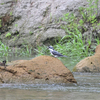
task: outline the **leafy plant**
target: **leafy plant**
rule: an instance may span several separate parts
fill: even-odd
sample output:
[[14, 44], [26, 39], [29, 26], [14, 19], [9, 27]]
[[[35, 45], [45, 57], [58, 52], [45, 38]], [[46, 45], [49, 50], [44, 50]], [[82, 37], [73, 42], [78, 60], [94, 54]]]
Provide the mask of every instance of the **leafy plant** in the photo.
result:
[[18, 27], [18, 24], [15, 24], [15, 27]]
[[6, 35], [6, 39], [8, 37], [11, 37], [11, 33], [9, 31]]
[[98, 37], [95, 39], [98, 45], [100, 44], [100, 41]]
[[5, 45], [0, 41], [0, 57], [3, 57], [8, 56], [9, 51], [11, 51], [11, 49], [9, 49], [9, 47]]
[[12, 10], [10, 13], [10, 16], [12, 16]]
[[4, 3], [1, 3], [1, 5], [4, 5]]
[[24, 46], [24, 48], [19, 49], [16, 47], [11, 48], [8, 46], [7, 46], [0, 41], [0, 57], [6, 57], [8, 60], [8, 57], [13, 56], [17, 57], [20, 56], [31, 56], [32, 54], [32, 48], [29, 48], [29, 46]]
[[47, 55], [48, 53], [47, 49], [48, 51], [48, 47], [44, 45], [42, 46], [38, 46], [37, 49], [33, 49], [37, 52], [38, 57], [40, 55]]
[[98, 15], [98, 1], [100, 0], [95, 0], [95, 3], [94, 0], [87, 0], [89, 4], [89, 7], [84, 8], [82, 7], [79, 8], [79, 11], [82, 16], [82, 18], [84, 21], [85, 22], [89, 22], [93, 24], [93, 23], [97, 22], [96, 16]]
[[30, 31], [31, 32], [29, 32], [31, 36], [32, 34], [34, 33]]

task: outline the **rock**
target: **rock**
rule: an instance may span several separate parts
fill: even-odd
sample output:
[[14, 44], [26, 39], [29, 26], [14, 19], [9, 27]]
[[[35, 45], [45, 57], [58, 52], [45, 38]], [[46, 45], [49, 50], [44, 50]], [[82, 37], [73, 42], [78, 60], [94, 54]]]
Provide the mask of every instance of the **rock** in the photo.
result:
[[37, 57], [31, 60], [22, 60], [12, 61], [10, 64], [9, 62], [7, 68], [1, 67], [0, 68], [0, 81], [3, 83], [49, 83], [47, 84], [54, 83], [76, 83], [76, 81], [73, 76], [71, 72], [65, 67], [59, 59], [49, 56], [41, 56]]
[[95, 50], [95, 54], [93, 56], [87, 57], [79, 62], [73, 69], [73, 71], [78, 72], [100, 72], [100, 45], [98, 45]]
[[[53, 37], [51, 36], [54, 36], [54, 38], [58, 37], [57, 35], [58, 31], [61, 35], [58, 35], [62, 38], [65, 34], [66, 33], [65, 30], [61, 29], [61, 25], [64, 24], [58, 20], [65, 14], [74, 12], [73, 13], [78, 16], [78, 8], [81, 7], [86, 7], [87, 5], [87, 1], [81, 0], [61, 0], [62, 1], [56, 0], [31, 0], [33, 1], [28, 0], [24, 1], [26, 0], [3, 0], [1, 1], [0, 2], [3, 5], [0, 5], [1, 12], [0, 10], [0, 16], [5, 16], [6, 13], [11, 14], [12, 14], [13, 18], [13, 19], [10, 25], [9, 24], [7, 30], [5, 30], [5, 34], [4, 34], [1, 32], [0, 40], [1, 39], [3, 43], [7, 44], [7, 45], [12, 47], [14, 46], [19, 47], [23, 45], [21, 44], [31, 44], [34, 46], [38, 45], [43, 44], [43, 42], [47, 40], [49, 37], [49, 39]], [[8, 32], [12, 33], [11, 34], [11, 37], [12, 38], [8, 39], [5, 37]], [[55, 33], [55, 37], [54, 35]]]
[[[81, 19], [79, 12], [79, 7], [88, 7], [88, 3], [87, 0], [60, 0], [62, 1], [56, 0], [25, 0], [1, 0], [0, 3], [0, 10], [1, 8], [0, 14], [0, 18], [2, 26], [0, 28], [0, 40], [7, 45], [13, 47], [22, 47], [22, 44], [26, 45], [30, 44], [35, 47], [35, 46], [40, 45], [46, 44], [50, 43], [51, 40], [47, 42], [46, 40], [52, 39], [52, 37], [55, 38], [60, 36], [61, 38], [66, 35], [66, 30], [62, 29], [61, 26], [64, 25], [68, 25], [60, 19], [67, 13], [75, 13], [73, 14], [77, 16], [76, 17], [80, 17]], [[83, 30], [88, 32], [82, 33], [84, 38], [85, 35], [86, 37], [89, 36], [93, 31], [92, 37], [93, 42], [94, 41], [94, 37], [100, 37], [100, 33], [99, 32], [100, 28], [98, 24], [98, 29], [95, 33], [94, 31], [94, 27], [93, 26], [91, 31], [91, 26], [86, 24], [86, 25], [82, 27], [86, 29]], [[6, 36], [8, 32], [11, 33], [11, 36], [12, 37], [8, 38]], [[98, 10], [98, 17], [100, 15], [100, 11]], [[100, 5], [100, 1], [98, 1], [98, 5], [99, 5]], [[57, 34], [59, 33], [60, 35], [58, 36]], [[98, 9], [99, 9], [100, 7], [98, 6]], [[95, 9], [97, 10], [96, 7]], [[93, 35], [96, 34], [95, 36]], [[88, 41], [87, 39], [86, 41]]]
[[95, 55], [96, 55], [100, 54], [100, 44], [96, 47], [95, 51]]
[[[37, 38], [38, 42], [37, 42], [39, 45], [40, 43], [47, 44], [47, 40], [50, 43], [50, 39], [52, 39], [51, 41], [53, 42], [53, 45], [55, 40], [56, 39], [60, 37], [64, 37], [66, 34], [64, 30], [61, 29], [52, 29], [53, 28], [49, 29], [45, 33], [42, 33], [40, 34], [41, 36]], [[54, 41], [53, 40], [54, 39]], [[41, 34], [42, 34], [42, 35]], [[42, 44], [41, 45], [42, 45]], [[52, 44], [51, 45], [52, 45]]]
[[79, 62], [74, 68], [73, 71], [80, 72], [100, 72], [100, 55], [96, 55], [88, 57], [87, 57]]

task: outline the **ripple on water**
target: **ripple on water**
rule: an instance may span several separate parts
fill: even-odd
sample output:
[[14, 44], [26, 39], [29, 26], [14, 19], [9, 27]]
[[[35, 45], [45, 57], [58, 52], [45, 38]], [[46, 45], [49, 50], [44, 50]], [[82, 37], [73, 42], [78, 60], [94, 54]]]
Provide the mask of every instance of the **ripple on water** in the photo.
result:
[[8, 89], [6, 88], [13, 89], [29, 89], [33, 90], [46, 91], [69, 91], [73, 92], [71, 91], [76, 92], [95, 92], [99, 93], [100, 91], [100, 74], [98, 73], [72, 73], [74, 74], [74, 78], [77, 80], [77, 84], [73, 83], [75, 84], [0, 84], [0, 88], [4, 88]]

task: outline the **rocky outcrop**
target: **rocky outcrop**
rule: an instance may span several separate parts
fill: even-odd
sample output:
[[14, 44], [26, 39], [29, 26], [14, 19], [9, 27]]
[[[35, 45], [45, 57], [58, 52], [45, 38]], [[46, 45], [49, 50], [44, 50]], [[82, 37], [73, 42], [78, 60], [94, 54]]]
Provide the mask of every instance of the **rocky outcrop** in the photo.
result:
[[[62, 37], [66, 35], [66, 32], [61, 27], [62, 24], [66, 24], [64, 21], [64, 23], [58, 20], [64, 15], [64, 14], [73, 12], [77, 17], [79, 14], [78, 10], [80, 6], [81, 7], [86, 7], [87, 5], [87, 0], [59, 0], [61, 1], [57, 0], [1, 0], [0, 3], [1, 4], [0, 6], [1, 12], [0, 10], [1, 21], [2, 27], [0, 27], [0, 31], [1, 35], [0, 38], [2, 41], [4, 43], [10, 46], [16, 46], [21, 47], [23, 43], [24, 45], [29, 44], [33, 46], [40, 45], [42, 45], [45, 40], [50, 39], [58, 37]], [[9, 31], [11, 35], [9, 37], [9, 33], [7, 37], [7, 35]], [[99, 15], [99, 12], [98, 13]]]
[[7, 64], [9, 65], [5, 68], [2, 66], [0, 66], [0, 79], [1, 83], [49, 83], [47, 84], [54, 83], [76, 83], [76, 81], [73, 76], [71, 72], [65, 67], [59, 59], [53, 57], [47, 56], [41, 56], [37, 57], [31, 60], [21, 60], [13, 61]]
[[96, 55], [100, 54], [100, 45], [98, 45], [95, 50], [95, 55]]
[[79, 62], [74, 68], [73, 71], [80, 72], [100, 72], [100, 45], [98, 45], [95, 50], [95, 54], [93, 56], [87, 57]]

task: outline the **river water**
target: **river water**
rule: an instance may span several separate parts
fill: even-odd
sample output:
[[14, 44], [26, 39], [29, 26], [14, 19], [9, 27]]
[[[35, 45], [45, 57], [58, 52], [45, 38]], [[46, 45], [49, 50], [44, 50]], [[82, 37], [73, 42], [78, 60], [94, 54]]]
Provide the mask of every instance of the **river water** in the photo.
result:
[[73, 73], [74, 77], [77, 81], [77, 84], [50, 84], [52, 85], [44, 84], [1, 84], [0, 87], [0, 100], [100, 100], [100, 73]]

